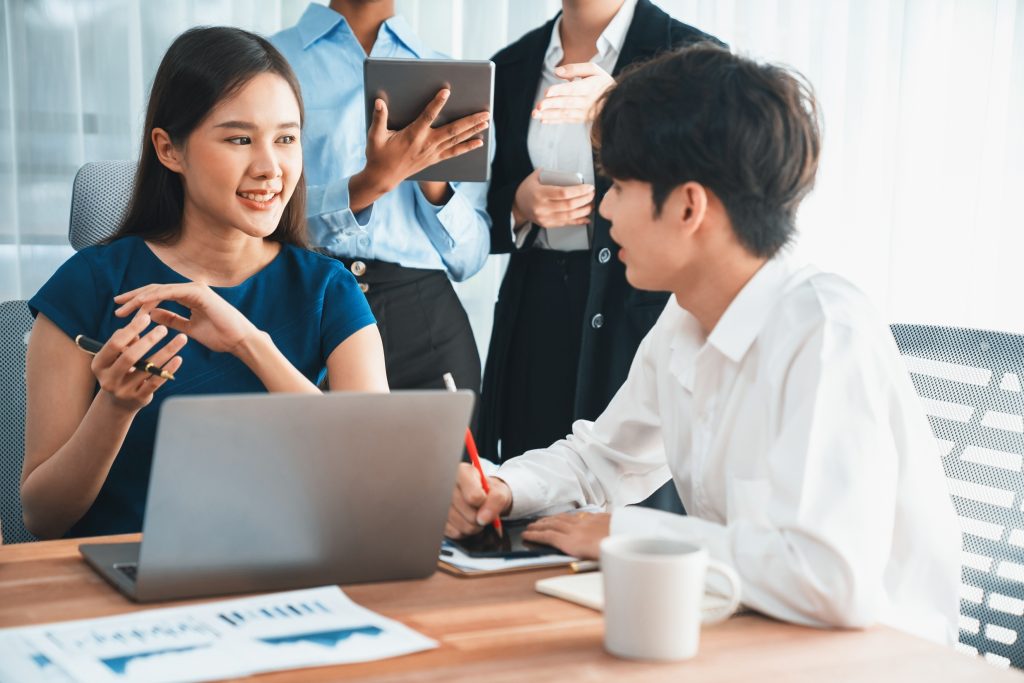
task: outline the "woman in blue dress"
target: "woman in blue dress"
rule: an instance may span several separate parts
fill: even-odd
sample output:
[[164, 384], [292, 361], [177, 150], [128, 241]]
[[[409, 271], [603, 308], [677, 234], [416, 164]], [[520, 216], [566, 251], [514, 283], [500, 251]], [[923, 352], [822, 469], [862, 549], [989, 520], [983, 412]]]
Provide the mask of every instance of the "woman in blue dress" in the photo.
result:
[[[285, 59], [266, 40], [237, 28], [193, 28], [176, 39], [161, 62], [151, 92], [135, 186], [128, 213], [114, 236], [104, 244], [84, 249], [66, 262], [29, 302], [36, 319], [28, 349], [26, 450], [21, 489], [26, 527], [39, 537], [80, 536], [140, 531], [160, 403], [169, 396], [248, 392], [316, 392], [325, 374], [333, 390], [388, 391], [383, 352], [375, 321], [354, 277], [337, 261], [306, 250], [305, 199], [300, 138], [303, 114], [299, 85]], [[105, 343], [93, 358], [81, 352], [72, 341], [79, 333]], [[144, 358], [176, 375], [172, 382], [132, 368]]]

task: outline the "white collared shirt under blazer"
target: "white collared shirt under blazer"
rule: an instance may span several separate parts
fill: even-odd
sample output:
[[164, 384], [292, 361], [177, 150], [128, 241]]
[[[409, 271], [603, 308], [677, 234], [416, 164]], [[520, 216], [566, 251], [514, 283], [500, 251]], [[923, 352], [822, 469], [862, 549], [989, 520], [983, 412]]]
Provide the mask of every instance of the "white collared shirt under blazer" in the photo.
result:
[[[504, 464], [496, 473], [513, 488], [513, 517], [526, 516], [561, 506], [605, 505], [613, 507], [611, 532], [678, 537], [707, 546], [712, 556], [733, 566], [742, 578], [744, 604], [771, 617], [813, 626], [861, 627], [878, 622], [942, 643], [956, 641], [960, 582], [960, 530], [947, 487], [936, 442], [890, 333], [862, 293], [844, 279], [779, 258], [766, 263], [738, 294], [710, 335], [703, 334], [695, 318], [672, 299], [638, 350], [627, 380], [596, 422], [576, 421], [571, 435], [546, 449], [531, 451]], [[625, 506], [643, 499], [672, 477], [689, 516]]]

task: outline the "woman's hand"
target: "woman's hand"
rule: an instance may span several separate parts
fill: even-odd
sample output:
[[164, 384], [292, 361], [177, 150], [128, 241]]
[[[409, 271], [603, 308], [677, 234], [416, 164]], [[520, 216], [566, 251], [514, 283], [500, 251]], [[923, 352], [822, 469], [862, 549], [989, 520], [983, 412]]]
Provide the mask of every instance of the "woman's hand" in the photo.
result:
[[602, 94], [615, 83], [614, 79], [598, 65], [588, 62], [563, 65], [555, 69], [555, 75], [569, 82], [549, 87], [543, 99], [536, 105], [531, 115], [544, 123], [577, 123], [594, 121], [598, 113], [595, 105]]
[[551, 228], [576, 225], [585, 225], [589, 222], [593, 209], [594, 185], [584, 184], [564, 187], [551, 185], [544, 185], [539, 182], [539, 170], [535, 170], [521, 182], [516, 191], [513, 207], [513, 214], [516, 225], [520, 225], [527, 221], [545, 228]]
[[[116, 331], [93, 358], [91, 368], [101, 387], [100, 396], [107, 398], [113, 406], [127, 413], [135, 413], [150, 403], [155, 391], [165, 384], [166, 379], [135, 369], [134, 364], [144, 358], [168, 333], [168, 328], [160, 324], [143, 336], [139, 336], [151, 322], [151, 316], [144, 311], [139, 311], [128, 325]], [[178, 334], [147, 360], [151, 363], [173, 374], [182, 365], [182, 358], [177, 355], [188, 340], [184, 334]]]
[[[213, 291], [209, 286], [196, 283], [152, 284], [116, 296], [113, 301], [122, 305], [114, 311], [116, 316], [125, 317], [137, 310], [150, 315], [153, 321], [184, 333], [212, 351], [237, 354], [237, 349], [245, 342], [250, 341], [262, 333], [246, 317]], [[165, 301], [173, 301], [189, 309], [190, 317], [184, 317], [158, 306]]]

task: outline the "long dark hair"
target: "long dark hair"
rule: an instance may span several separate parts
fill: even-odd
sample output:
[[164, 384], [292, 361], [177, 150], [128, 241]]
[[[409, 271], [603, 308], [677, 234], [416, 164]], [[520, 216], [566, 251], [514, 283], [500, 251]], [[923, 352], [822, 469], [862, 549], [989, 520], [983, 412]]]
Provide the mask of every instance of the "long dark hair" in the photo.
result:
[[[301, 120], [305, 118], [300, 86], [285, 58], [264, 38], [240, 29], [228, 27], [201, 27], [191, 29], [178, 36], [163, 57], [151, 89], [135, 182], [128, 211], [110, 241], [130, 235], [161, 243], [174, 243], [180, 235], [184, 201], [184, 191], [181, 178], [162, 164], [157, 157], [151, 137], [154, 128], [164, 128], [175, 145], [181, 145], [218, 103], [234, 94], [254, 77], [267, 72], [279, 75], [289, 84], [298, 102]], [[302, 174], [275, 230], [268, 238], [283, 243], [307, 246], [305, 174]]]

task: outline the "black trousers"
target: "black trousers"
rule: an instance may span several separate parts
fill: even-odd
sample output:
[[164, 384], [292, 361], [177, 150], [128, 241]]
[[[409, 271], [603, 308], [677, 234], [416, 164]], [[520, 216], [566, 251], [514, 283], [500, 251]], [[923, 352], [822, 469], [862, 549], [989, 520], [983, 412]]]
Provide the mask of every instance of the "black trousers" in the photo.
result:
[[481, 380], [481, 364], [474, 336], [466, 312], [444, 271], [409, 268], [381, 261], [345, 258], [341, 260], [356, 276], [364, 291], [382, 336], [389, 385], [391, 389], [429, 389], [445, 388], [442, 377], [447, 371], [452, 374], [457, 386], [479, 393]]
[[546, 447], [570, 433], [573, 420], [582, 327], [590, 276], [590, 251], [567, 252], [532, 249], [524, 253], [526, 261], [525, 284], [513, 331], [507, 363], [506, 394], [503, 401], [500, 437], [502, 460], [520, 455], [530, 449]]

